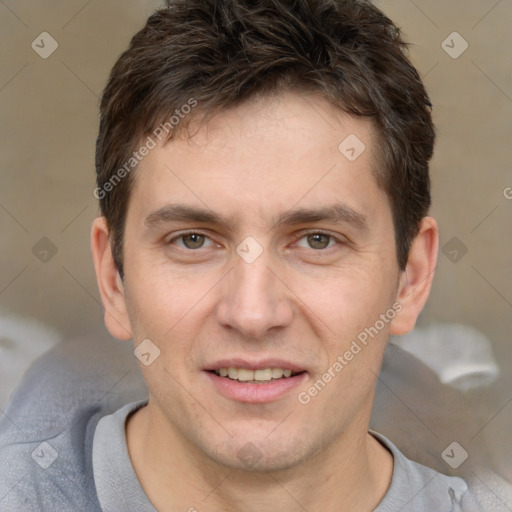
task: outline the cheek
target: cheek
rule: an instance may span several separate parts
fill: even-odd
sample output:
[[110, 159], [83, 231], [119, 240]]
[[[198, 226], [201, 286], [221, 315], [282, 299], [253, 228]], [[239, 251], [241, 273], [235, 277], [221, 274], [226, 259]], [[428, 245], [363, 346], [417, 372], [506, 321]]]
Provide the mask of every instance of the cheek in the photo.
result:
[[304, 312], [309, 311], [309, 317], [313, 313], [339, 337], [343, 338], [352, 333], [354, 329], [366, 327], [369, 321], [374, 322], [392, 303], [392, 286], [382, 275], [371, 268], [351, 265], [344, 268], [329, 271], [324, 276], [318, 275], [305, 277], [298, 275], [291, 281], [295, 283], [293, 290], [304, 304]]
[[[329, 386], [333, 395], [351, 389], [352, 399], [356, 400], [355, 392], [360, 398], [372, 388], [379, 373], [388, 335], [392, 315], [383, 322], [380, 315], [385, 314], [392, 307], [394, 300], [392, 279], [385, 279], [383, 272], [370, 272], [365, 268], [352, 266], [331, 274], [329, 278], [321, 281], [321, 288], [316, 288], [319, 280], [315, 278], [315, 284], [297, 280], [300, 284], [297, 295], [306, 298], [304, 312], [316, 331], [316, 336], [320, 339], [325, 355], [318, 369], [321, 374], [315, 376], [315, 381], [328, 371], [336, 375]], [[315, 294], [310, 293], [312, 289], [318, 290]], [[326, 379], [332, 378], [327, 374]]]
[[184, 330], [192, 329], [194, 324], [193, 319], [199, 315], [207, 304], [207, 293], [214, 283], [210, 284], [208, 279], [195, 279], [170, 276], [165, 272], [151, 271], [144, 275], [132, 274], [130, 282], [134, 285], [127, 287], [127, 302], [130, 318], [134, 320], [134, 330], [138, 336], [153, 338], [157, 340], [165, 340], [175, 337], [176, 333], [180, 333], [180, 340], [184, 335]]

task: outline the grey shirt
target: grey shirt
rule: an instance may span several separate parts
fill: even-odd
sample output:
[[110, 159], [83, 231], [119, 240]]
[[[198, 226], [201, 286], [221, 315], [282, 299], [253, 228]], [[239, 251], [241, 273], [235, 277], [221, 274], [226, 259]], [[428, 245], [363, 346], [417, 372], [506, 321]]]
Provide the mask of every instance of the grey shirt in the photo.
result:
[[[125, 434], [125, 422], [130, 413], [145, 405], [145, 400], [126, 405], [113, 414], [102, 417], [97, 426], [93, 440], [93, 474], [99, 501], [104, 512], [157, 512], [145, 494], [137, 478], [128, 453]], [[391, 484], [384, 498], [374, 512], [473, 512], [479, 510], [475, 504], [470, 504], [471, 500], [466, 483], [461, 478], [444, 475], [406, 458], [393, 443], [380, 434], [371, 432], [393, 454], [394, 464]]]
[[[57, 345], [33, 364], [14, 393], [6, 410], [0, 412], [0, 512], [100, 512], [107, 509], [122, 512], [154, 510], [140, 486], [128, 456], [124, 431], [124, 425], [129, 412], [146, 402], [148, 393], [131, 347], [109, 338], [87, 336]], [[420, 511], [437, 512], [448, 510], [455, 512], [511, 512], [505, 501], [508, 492], [497, 483], [495, 472], [484, 478], [473, 478], [469, 483], [469, 491], [464, 492], [465, 484], [462, 480], [445, 476], [406, 459], [392, 443], [374, 433], [393, 453], [395, 465], [391, 486], [384, 500], [377, 508], [378, 512]], [[472, 504], [472, 496], [476, 496], [484, 506], [478, 507]], [[93, 447], [96, 455], [93, 469]], [[415, 376], [407, 375], [408, 383]], [[456, 503], [461, 492], [460, 504]]]

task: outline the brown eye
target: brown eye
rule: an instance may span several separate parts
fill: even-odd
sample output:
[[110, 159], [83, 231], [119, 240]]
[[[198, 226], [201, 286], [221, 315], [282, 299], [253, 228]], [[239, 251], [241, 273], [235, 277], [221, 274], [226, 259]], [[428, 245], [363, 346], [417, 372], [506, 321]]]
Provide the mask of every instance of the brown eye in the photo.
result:
[[327, 235], [319, 233], [314, 233], [316, 234], [311, 234], [307, 236], [308, 245], [314, 249], [323, 249], [328, 248], [331, 237]]
[[184, 246], [189, 249], [196, 249], [200, 248], [204, 245], [206, 236], [195, 233], [184, 235], [180, 238], [183, 242]]

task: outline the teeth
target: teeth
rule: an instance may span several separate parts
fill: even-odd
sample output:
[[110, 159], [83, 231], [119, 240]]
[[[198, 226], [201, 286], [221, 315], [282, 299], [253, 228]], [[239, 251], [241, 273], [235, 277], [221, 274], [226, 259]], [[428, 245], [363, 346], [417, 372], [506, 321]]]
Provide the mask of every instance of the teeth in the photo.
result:
[[286, 378], [291, 376], [293, 372], [289, 369], [275, 368], [270, 368], [254, 370], [230, 367], [231, 368], [223, 368], [214, 371], [216, 374], [223, 377], [229, 377], [230, 379], [237, 380], [244, 382], [253, 381], [260, 381], [258, 382], [270, 381], [274, 379]]
[[271, 380], [272, 376], [272, 370], [270, 369], [258, 369], [253, 372], [254, 374], [254, 380], [262, 381], [266, 381]]
[[271, 370], [273, 379], [274, 378], [279, 378], [283, 376], [283, 370], [279, 368], [275, 368]]
[[[236, 369], [237, 377], [238, 381], [245, 381], [254, 380], [254, 371], [245, 369]], [[230, 368], [228, 373], [231, 379], [231, 368]]]

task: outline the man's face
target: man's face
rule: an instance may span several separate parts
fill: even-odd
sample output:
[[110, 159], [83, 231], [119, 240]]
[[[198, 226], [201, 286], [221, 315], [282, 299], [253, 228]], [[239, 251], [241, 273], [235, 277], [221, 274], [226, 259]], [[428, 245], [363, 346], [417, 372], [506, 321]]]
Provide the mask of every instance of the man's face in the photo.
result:
[[[188, 139], [178, 139], [152, 150], [139, 166], [129, 204], [124, 243], [124, 295], [135, 344], [149, 338], [161, 353], [150, 365], [142, 367], [150, 393], [149, 411], [160, 440], [179, 439], [196, 451], [230, 467], [244, 468], [256, 461], [255, 470], [288, 468], [314, 455], [367, 422], [391, 320], [378, 322], [395, 303], [400, 275], [396, 258], [391, 210], [386, 194], [378, 187], [371, 167], [378, 167], [375, 137], [370, 122], [340, 114], [320, 96], [302, 97], [289, 93], [222, 112]], [[292, 376], [260, 382], [250, 381], [282, 375], [279, 369], [293, 371]], [[230, 375], [250, 382], [217, 375], [230, 367]], [[365, 346], [360, 334], [371, 327]], [[354, 135], [367, 147], [355, 160], [362, 147]], [[331, 379], [322, 376], [330, 369]]]

